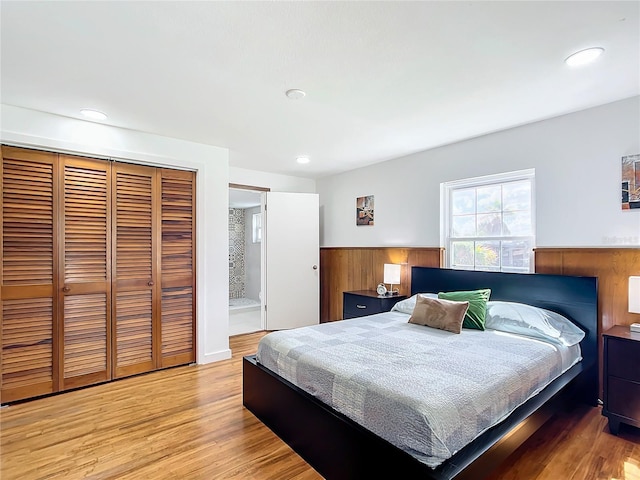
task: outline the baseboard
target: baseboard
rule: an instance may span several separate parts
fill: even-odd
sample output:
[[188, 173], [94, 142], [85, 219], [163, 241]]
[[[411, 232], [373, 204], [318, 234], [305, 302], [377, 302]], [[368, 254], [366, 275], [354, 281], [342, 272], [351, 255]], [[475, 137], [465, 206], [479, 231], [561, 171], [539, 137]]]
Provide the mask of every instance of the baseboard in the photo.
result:
[[216, 352], [206, 353], [198, 359], [198, 364], [206, 364], [229, 359], [232, 357], [232, 352], [228, 347], [227, 349], [221, 350]]

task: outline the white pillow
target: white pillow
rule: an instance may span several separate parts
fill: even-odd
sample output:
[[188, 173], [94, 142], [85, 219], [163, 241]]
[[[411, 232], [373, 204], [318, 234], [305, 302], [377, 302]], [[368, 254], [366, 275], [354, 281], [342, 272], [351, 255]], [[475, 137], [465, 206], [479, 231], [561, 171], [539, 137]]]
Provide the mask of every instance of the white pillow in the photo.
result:
[[398, 302], [392, 307], [391, 311], [397, 311], [403, 313], [409, 314], [409, 315], [413, 314], [414, 309], [416, 304], [417, 296], [418, 295], [428, 298], [437, 299], [439, 295], [436, 293], [420, 293], [412, 296], [409, 298]]
[[581, 329], [565, 317], [555, 312], [529, 305], [511, 302], [487, 301], [486, 328], [538, 338], [563, 345], [568, 346], [577, 344], [584, 338], [585, 334]]

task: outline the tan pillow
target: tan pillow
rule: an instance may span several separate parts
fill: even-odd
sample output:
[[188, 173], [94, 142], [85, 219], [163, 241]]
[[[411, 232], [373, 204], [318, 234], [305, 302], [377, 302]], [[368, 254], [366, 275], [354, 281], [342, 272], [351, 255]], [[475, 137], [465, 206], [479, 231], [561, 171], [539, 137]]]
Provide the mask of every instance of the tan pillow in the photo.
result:
[[453, 301], [441, 299], [435, 299], [423, 297], [419, 295], [413, 313], [408, 322], [448, 331], [459, 334], [461, 332], [463, 321], [469, 305], [469, 301]]

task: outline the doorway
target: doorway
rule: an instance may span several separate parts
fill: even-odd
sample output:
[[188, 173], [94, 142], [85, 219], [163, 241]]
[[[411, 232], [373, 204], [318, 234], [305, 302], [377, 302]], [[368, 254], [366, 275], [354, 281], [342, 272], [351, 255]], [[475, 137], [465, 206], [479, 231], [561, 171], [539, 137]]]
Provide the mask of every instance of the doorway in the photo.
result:
[[229, 192], [229, 332], [230, 336], [263, 330], [263, 288], [262, 261], [263, 257], [262, 220], [262, 214], [263, 194], [261, 190], [253, 190], [242, 187], [233, 189], [230, 185]]

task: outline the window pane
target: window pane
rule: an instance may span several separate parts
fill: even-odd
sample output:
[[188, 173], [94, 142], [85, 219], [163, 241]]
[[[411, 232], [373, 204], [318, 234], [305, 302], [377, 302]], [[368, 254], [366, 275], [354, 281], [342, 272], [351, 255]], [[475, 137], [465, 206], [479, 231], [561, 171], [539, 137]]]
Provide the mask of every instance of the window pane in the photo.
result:
[[515, 212], [505, 212], [503, 216], [504, 221], [503, 230], [503, 234], [507, 236], [527, 236], [531, 235], [531, 211], [517, 211]]
[[463, 189], [459, 190], [454, 190], [452, 193], [452, 215], [475, 214], [475, 189]]
[[491, 186], [481, 187], [477, 189], [477, 213], [501, 212], [501, 185]]
[[530, 271], [530, 262], [532, 246], [530, 240], [519, 240], [517, 241], [503, 241], [502, 244], [501, 252], [503, 271], [522, 271], [526, 272]]
[[502, 235], [502, 228], [501, 213], [491, 213], [489, 214], [482, 214], [477, 215], [477, 225], [478, 236], [498, 236]]
[[500, 250], [500, 241], [487, 241], [485, 242], [477, 242], [475, 249], [475, 265], [478, 270], [500, 270], [500, 258], [499, 254]]
[[[531, 261], [534, 231], [533, 205], [532, 170], [508, 174], [496, 175], [496, 182], [487, 185], [488, 177], [451, 182], [451, 186], [445, 183], [446, 201], [449, 208], [448, 217], [444, 222], [448, 229], [446, 233], [446, 244], [449, 251], [447, 257], [450, 268], [497, 271], [530, 272], [533, 265]], [[500, 240], [507, 237], [508, 241]]]
[[253, 226], [252, 224], [253, 230], [253, 243], [259, 243], [261, 242], [262, 232], [261, 217], [261, 213], [256, 213], [258, 214], [253, 214], [252, 221], [253, 219]]
[[473, 268], [474, 262], [474, 242], [460, 241], [452, 242], [452, 254], [451, 259], [452, 263], [452, 267], [469, 267]]
[[528, 180], [524, 182], [518, 182], [508, 183], [503, 185], [503, 211], [526, 210], [531, 210], [531, 184]]
[[457, 237], [461, 237], [476, 236], [476, 224], [475, 226], [476, 218], [474, 215], [464, 215], [460, 216], [456, 216], [452, 217], [452, 236]]

